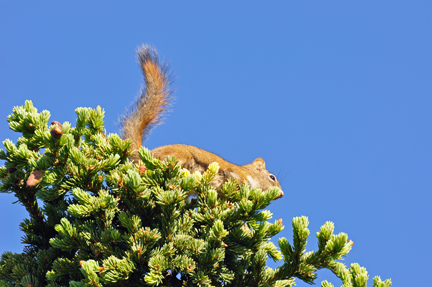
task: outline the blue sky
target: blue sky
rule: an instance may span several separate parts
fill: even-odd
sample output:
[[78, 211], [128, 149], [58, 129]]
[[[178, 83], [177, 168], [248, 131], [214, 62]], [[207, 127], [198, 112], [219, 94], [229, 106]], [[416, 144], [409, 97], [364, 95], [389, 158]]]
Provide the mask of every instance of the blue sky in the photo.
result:
[[[326, 221], [334, 221], [337, 232], [346, 232], [355, 245], [344, 263], [357, 262], [368, 269], [370, 277], [392, 278], [395, 286], [428, 286], [429, 282], [432, 230], [430, 226], [432, 195], [432, 83], [432, 4], [428, 1], [273, 1], [269, 3], [254, 1], [128, 1], [124, 4], [117, 1], [72, 1], [0, 1], [0, 140], [8, 138], [16, 142], [18, 135], [9, 130], [6, 119], [14, 107], [30, 99], [39, 110], [50, 110], [53, 120], [75, 124], [75, 108], [102, 106], [106, 111], [105, 126], [108, 132], [118, 132], [117, 120], [137, 94], [143, 81], [136, 59], [135, 48], [144, 43], [155, 45], [162, 57], [169, 61], [175, 77], [176, 101], [164, 124], [156, 128], [144, 145], [151, 148], [174, 143], [190, 144], [209, 150], [236, 164], [245, 164], [263, 156], [269, 170], [279, 176], [285, 196], [268, 206], [276, 219], [282, 218], [286, 228], [277, 237], [292, 238], [291, 218], [304, 215], [309, 217], [311, 234], [307, 249], [316, 250], [315, 234]], [[0, 230], [0, 251], [21, 252], [19, 224], [27, 215], [23, 207], [13, 203], [14, 195], [0, 194]], [[329, 271], [321, 271], [317, 283], [327, 278], [336, 286], [342, 285]], [[297, 287], [308, 285], [297, 280]], [[271, 267], [281, 265], [268, 261]]]

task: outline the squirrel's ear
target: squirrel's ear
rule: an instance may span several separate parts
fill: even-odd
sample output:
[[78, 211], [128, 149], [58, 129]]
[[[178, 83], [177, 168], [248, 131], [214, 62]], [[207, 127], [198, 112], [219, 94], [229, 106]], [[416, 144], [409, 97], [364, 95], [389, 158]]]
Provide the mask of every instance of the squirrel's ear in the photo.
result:
[[252, 163], [254, 167], [258, 170], [266, 169], [265, 168], [265, 162], [262, 158], [259, 158], [255, 159], [253, 163]]

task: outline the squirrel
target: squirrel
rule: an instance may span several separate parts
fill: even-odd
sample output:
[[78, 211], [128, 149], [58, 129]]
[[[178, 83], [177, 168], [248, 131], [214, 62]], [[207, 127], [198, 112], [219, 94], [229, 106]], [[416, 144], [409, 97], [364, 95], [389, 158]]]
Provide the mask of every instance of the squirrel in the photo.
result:
[[[120, 118], [120, 133], [123, 139], [130, 139], [132, 142], [132, 148], [135, 152], [131, 157], [131, 161], [138, 162], [139, 158], [136, 151], [141, 147], [143, 142], [155, 126], [161, 123], [161, 117], [166, 111], [172, 100], [172, 90], [169, 88], [172, 82], [169, 72], [168, 65], [159, 61], [157, 51], [149, 45], [143, 45], [137, 52], [140, 66], [143, 73], [146, 88], [142, 88], [134, 106], [124, 115]], [[154, 157], [164, 160], [169, 156], [174, 156], [181, 167], [186, 169], [193, 173], [196, 171], [203, 172], [207, 169], [208, 165], [216, 161], [219, 165], [219, 171], [215, 178], [211, 184], [216, 190], [220, 191], [224, 182], [230, 178], [238, 181], [239, 184], [248, 183], [250, 187], [260, 189], [264, 191], [277, 186], [280, 190], [279, 198], [283, 196], [283, 192], [276, 176], [266, 170], [264, 161], [261, 157], [256, 159], [251, 163], [246, 165], [240, 166], [227, 162], [222, 158], [208, 151], [189, 145], [175, 144], [155, 148], [151, 152]]]

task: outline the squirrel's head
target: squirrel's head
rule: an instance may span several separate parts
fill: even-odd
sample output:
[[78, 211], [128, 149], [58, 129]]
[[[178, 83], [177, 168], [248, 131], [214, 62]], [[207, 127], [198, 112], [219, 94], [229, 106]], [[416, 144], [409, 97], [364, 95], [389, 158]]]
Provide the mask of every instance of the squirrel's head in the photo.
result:
[[258, 188], [264, 191], [268, 190], [273, 187], [278, 187], [280, 190], [280, 194], [277, 198], [281, 198], [284, 194], [282, 190], [278, 180], [275, 175], [266, 170], [265, 165], [265, 161], [261, 158], [257, 158], [250, 164], [243, 166], [245, 168], [251, 173], [246, 176], [247, 181], [252, 188]]

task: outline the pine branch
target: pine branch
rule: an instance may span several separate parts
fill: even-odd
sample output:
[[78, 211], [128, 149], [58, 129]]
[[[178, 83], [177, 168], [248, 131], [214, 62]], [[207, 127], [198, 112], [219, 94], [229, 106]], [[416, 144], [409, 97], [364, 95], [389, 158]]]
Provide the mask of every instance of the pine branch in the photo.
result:
[[[48, 125], [50, 114], [46, 111], [39, 113], [29, 100], [21, 107], [15, 107], [8, 119], [11, 129], [23, 135], [15, 144], [8, 140], [3, 141], [4, 150], [0, 150], [0, 158], [6, 162], [0, 169], [0, 192], [14, 194], [18, 202], [25, 207], [29, 215], [20, 225], [23, 232], [24, 254], [5, 252], [0, 259], [0, 286], [261, 286], [293, 286], [296, 278], [312, 285], [316, 279], [316, 271], [323, 268], [329, 269], [343, 282], [344, 286], [365, 287], [368, 279], [366, 269], [352, 263], [349, 269], [339, 261], [349, 253], [353, 244], [345, 233], [334, 235], [334, 223], [326, 222], [317, 234], [319, 250], [306, 252], [307, 239], [310, 234], [307, 217], [294, 218], [292, 222], [293, 234], [292, 244], [286, 238], [279, 238], [279, 248], [269, 240], [283, 229], [282, 218], [271, 223], [272, 215], [266, 208], [280, 194], [277, 188], [263, 192], [229, 179], [219, 194], [210, 184], [220, 169], [216, 163], [210, 165], [204, 173], [191, 173], [177, 165], [174, 157], [161, 161], [153, 157], [148, 149], [142, 148], [138, 151], [141, 161], [135, 164], [129, 161], [131, 142], [122, 140], [115, 134], [106, 134], [103, 129], [104, 109], [78, 108], [76, 126], [54, 121]], [[392, 281], [374, 277], [373, 287], [390, 287]], [[277, 262], [283, 259], [282, 265], [275, 269], [266, 267], [268, 257]], [[334, 286], [324, 280], [321, 286]], [[40, 207], [38, 199], [44, 204]]]

